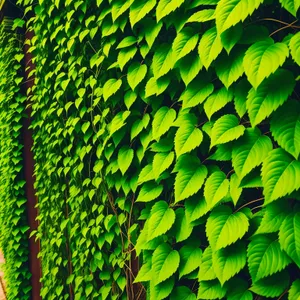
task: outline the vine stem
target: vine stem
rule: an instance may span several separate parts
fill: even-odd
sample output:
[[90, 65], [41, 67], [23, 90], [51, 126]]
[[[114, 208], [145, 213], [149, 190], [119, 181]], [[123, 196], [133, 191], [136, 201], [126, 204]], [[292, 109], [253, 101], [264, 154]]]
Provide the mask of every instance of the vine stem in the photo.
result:
[[281, 31], [290, 27], [294, 27], [292, 25], [296, 23], [297, 21], [296, 19], [295, 21], [287, 25], [276, 30], [269, 35], [269, 37], [270, 37], [275, 34]]
[[246, 204], [243, 205], [236, 210], [235, 213], [242, 209], [243, 208], [249, 205], [250, 204], [255, 203], [264, 199], [264, 197], [260, 198], [259, 198], [246, 203]]

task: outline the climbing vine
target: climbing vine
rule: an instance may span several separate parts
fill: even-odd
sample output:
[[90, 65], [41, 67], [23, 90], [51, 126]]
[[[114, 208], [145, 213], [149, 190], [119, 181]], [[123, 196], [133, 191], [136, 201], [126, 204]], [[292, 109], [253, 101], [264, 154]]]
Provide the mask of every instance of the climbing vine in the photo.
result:
[[[42, 282], [42, 297], [49, 299], [68, 299], [72, 294], [77, 299], [202, 299], [259, 299], [263, 298], [298, 299], [300, 294], [300, 246], [298, 237], [300, 228], [299, 190], [300, 186], [300, 106], [299, 102], [300, 28], [297, 16], [300, 1], [280, 0], [137, 0], [41, 1], [22, 0], [27, 28], [34, 31], [35, 37], [29, 42], [36, 67], [32, 99], [36, 185], [40, 225], [36, 237], [41, 240]], [[29, 11], [36, 13], [32, 18], [26, 15]]]
[[0, 27], [0, 137], [0, 201], [1, 205], [0, 214], [0, 224], [1, 230], [0, 243], [6, 262], [5, 267], [5, 277], [7, 284], [7, 295], [8, 299], [30, 299], [30, 290], [31, 292], [30, 279], [31, 275], [28, 268], [28, 226], [26, 209], [25, 182], [23, 174], [23, 165], [22, 120], [24, 116], [25, 102], [26, 98], [21, 91], [21, 84], [23, 80], [21, 69], [21, 62], [23, 58], [22, 49], [22, 40], [18, 35], [11, 31], [11, 26], [4, 21]]

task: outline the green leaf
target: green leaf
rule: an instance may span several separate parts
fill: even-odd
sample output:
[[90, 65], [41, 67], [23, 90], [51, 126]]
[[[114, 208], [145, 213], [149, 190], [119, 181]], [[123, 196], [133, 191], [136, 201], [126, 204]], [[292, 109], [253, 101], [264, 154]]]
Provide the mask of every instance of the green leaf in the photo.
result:
[[155, 251], [153, 252], [152, 261], [152, 279], [155, 285], [156, 285], [164, 281], [173, 275], [177, 270], [179, 266], [180, 261], [180, 257], [178, 252], [176, 250], [172, 250], [172, 249], [168, 244], [164, 243], [160, 245], [159, 245]]
[[259, 226], [256, 232], [256, 234], [267, 233], [278, 232], [285, 218], [291, 211], [290, 207], [288, 203], [285, 199], [281, 199], [273, 203], [267, 205], [264, 209], [264, 214]]
[[211, 246], [214, 251], [224, 248], [234, 243], [238, 240], [242, 238], [248, 230], [249, 226], [249, 221], [247, 216], [241, 211], [239, 211], [233, 214], [231, 209], [227, 206], [219, 206], [211, 213], [207, 221], [206, 228], [206, 232], [209, 242]]
[[208, 209], [212, 209], [214, 207], [227, 195], [229, 187], [229, 182], [225, 174], [221, 171], [215, 171], [215, 172], [211, 174], [208, 178], [205, 183], [204, 190], [204, 195], [207, 205]]
[[161, 22], [156, 22], [153, 20], [148, 20], [145, 27], [144, 32], [145, 30], [145, 38], [148, 45], [151, 50], [151, 48], [160, 31], [163, 25], [163, 23]]
[[181, 30], [177, 35], [173, 42], [172, 46], [173, 52], [175, 56], [175, 61], [177, 61], [182, 58], [188, 54], [193, 50], [194, 50], [198, 42], [199, 36], [198, 34], [194, 34], [194, 30], [190, 27], [186, 27]]
[[273, 239], [266, 235], [258, 235], [253, 237], [249, 245], [247, 250], [249, 271], [253, 282], [254, 282], [278, 272], [282, 270], [291, 262], [288, 256], [280, 249], [280, 245], [278, 241]]
[[130, 109], [130, 108], [133, 104], [137, 98], [137, 97], [136, 93], [131, 90], [128, 90], [125, 95], [124, 98], [124, 102], [128, 110]]
[[240, 22], [234, 26], [228, 29], [221, 34], [221, 39], [223, 46], [227, 53], [229, 56], [229, 54], [234, 46], [238, 43], [241, 38], [243, 33], [243, 27]]
[[234, 145], [232, 153], [232, 164], [235, 171], [237, 175], [240, 180], [250, 173], [250, 171], [261, 164], [268, 155], [268, 154], [273, 148], [272, 142], [269, 137], [265, 136], [260, 133], [259, 129], [255, 128], [247, 128], [244, 134]]
[[213, 27], [205, 32], [201, 37], [199, 45], [198, 50], [200, 57], [201, 62], [202, 62], [206, 69], [208, 69], [211, 64], [218, 56], [221, 52], [223, 48], [220, 36], [217, 33], [216, 27]]
[[277, 199], [290, 194], [294, 191], [297, 191], [300, 187], [300, 162], [295, 160], [281, 148], [276, 149], [272, 150], [264, 161], [262, 167], [262, 180], [264, 189], [263, 191], [265, 198], [265, 204], [268, 204], [272, 202]]
[[136, 202], [149, 202], [159, 197], [163, 190], [163, 186], [162, 185], [158, 185], [154, 182], [148, 182], [144, 184], [143, 185], [138, 196], [136, 200]]
[[212, 280], [216, 278], [216, 275], [213, 268], [212, 259], [212, 251], [211, 246], [208, 246], [204, 251], [202, 256], [202, 260], [200, 266], [198, 277], [199, 282], [200, 281], [207, 280]]
[[183, 277], [185, 275], [189, 274], [200, 266], [202, 259], [202, 251], [200, 248], [188, 245], [186, 245], [181, 248], [179, 252], [181, 260], [180, 258], [179, 274], [179, 278]]
[[164, 152], [155, 154], [153, 161], [153, 171], [156, 181], [162, 173], [171, 166], [175, 156], [173, 151], [169, 152], [170, 153]]
[[109, 98], [119, 90], [122, 84], [122, 80], [120, 79], [110, 79], [104, 84], [103, 89], [103, 95], [104, 101], [107, 101], [108, 97]]
[[149, 164], [145, 166], [141, 171], [138, 178], [138, 184], [152, 180], [154, 180], [155, 179], [152, 167], [152, 164]]
[[175, 150], [177, 157], [185, 153], [187, 153], [198, 147], [201, 143], [203, 139], [203, 135], [200, 129], [196, 128], [194, 125], [187, 121], [187, 122], [182, 123], [182, 124], [179, 128], [176, 133], [174, 142], [175, 146]]
[[163, 93], [167, 88], [170, 83], [170, 78], [168, 77], [161, 77], [156, 80], [154, 77], [153, 77], [148, 80], [148, 81], [145, 88], [145, 96], [148, 97], [152, 96], [153, 95], [159, 95]]
[[130, 1], [125, 1], [119, 0], [121, 1], [116, 1], [112, 2], [112, 10], [111, 8], [112, 21], [114, 22], [128, 9], [130, 5]]
[[300, 268], [300, 238], [299, 240], [300, 232], [300, 214], [299, 212], [297, 213], [288, 215], [283, 222], [280, 228], [279, 235], [279, 242], [282, 249], [289, 255], [299, 268]]
[[152, 282], [154, 281], [150, 281], [150, 297], [147, 296], [147, 299], [152, 300], [160, 300], [165, 299], [169, 296], [173, 289], [174, 285], [174, 276], [170, 278], [169, 278], [161, 283], [156, 285]]
[[118, 45], [116, 48], [116, 49], [120, 49], [128, 47], [133, 45], [137, 43], [137, 41], [136, 37], [132, 36], [126, 36]]
[[298, 159], [300, 152], [300, 106], [299, 102], [294, 100], [288, 101], [273, 114], [272, 118], [270, 123], [271, 125], [270, 129], [274, 138], [281, 147], [292, 155], [297, 159]]
[[167, 232], [172, 226], [175, 221], [175, 214], [173, 210], [174, 209], [169, 208], [167, 202], [163, 201], [159, 201], [154, 204], [154, 205], [151, 210], [149, 218], [148, 231], [148, 241], [149, 241]]
[[186, 217], [185, 212], [183, 208], [178, 208], [180, 209], [176, 209], [176, 216], [175, 225], [174, 223], [173, 229], [175, 233], [176, 242], [178, 243], [183, 241], [187, 239], [191, 234], [193, 230], [193, 226], [188, 220]]
[[248, 290], [248, 286], [247, 282], [239, 278], [236, 278], [228, 284], [230, 284], [230, 287], [227, 296], [227, 300], [253, 300], [253, 296], [251, 292]]
[[221, 59], [216, 62], [216, 71], [217, 75], [227, 89], [243, 75], [244, 71], [243, 63], [244, 51], [241, 49], [236, 48], [238, 49], [234, 49], [232, 53], [228, 56], [225, 54], [219, 58]]
[[215, 10], [213, 9], [203, 9], [203, 10], [195, 12], [187, 21], [186, 23], [195, 22], [200, 22], [200, 23], [209, 21], [215, 19]]
[[273, 73], [281, 66], [282, 66], [286, 59], [289, 55], [289, 50], [286, 44], [282, 43], [274, 43], [273, 39], [268, 38], [263, 41], [260, 41], [252, 45], [246, 52], [244, 57], [243, 64], [248, 80], [252, 85], [256, 89], [262, 83], [264, 79], [269, 77]]
[[222, 0], [218, 2], [216, 10], [216, 24], [219, 35], [220, 34], [229, 28], [233, 26], [242, 21], [242, 22], [255, 11], [264, 0]]
[[200, 198], [196, 196], [190, 198], [185, 201], [185, 211], [187, 218], [189, 222], [192, 222], [198, 219], [206, 214], [209, 210], [208, 206], [204, 198]]
[[261, 122], [286, 101], [288, 97], [293, 91], [295, 85], [295, 81], [292, 73], [286, 70], [279, 70], [274, 74], [272, 75], [259, 86], [256, 91], [253, 87], [249, 92], [246, 104], [250, 120], [253, 127], [257, 125]]
[[228, 90], [224, 87], [219, 90], [215, 92], [208, 98], [204, 104], [204, 110], [209, 120], [211, 119], [212, 115], [224, 107], [227, 103], [231, 102], [233, 98], [233, 94], [231, 90]]
[[174, 11], [181, 6], [184, 2], [184, 0], [160, 0], [157, 6], [156, 11], [156, 16], [157, 22]]
[[243, 125], [238, 125], [239, 121], [235, 115], [233, 115], [227, 114], [218, 119], [215, 123], [212, 129], [211, 140], [211, 144], [210, 148], [218, 144], [223, 144], [234, 140], [237, 139], [244, 134], [245, 128]]
[[178, 69], [179, 67], [180, 75], [181, 77], [186, 86], [198, 75], [203, 66], [200, 59], [199, 55], [193, 52], [183, 58], [178, 62], [177, 63]]
[[203, 184], [208, 172], [206, 166], [198, 164], [190, 164], [184, 165], [180, 168], [178, 173], [175, 179], [175, 203], [185, 199], [193, 195], [200, 189]]
[[173, 123], [176, 117], [176, 111], [165, 106], [163, 106], [155, 113], [152, 125], [153, 138], [156, 140], [160, 140], [158, 139], [169, 130]]
[[[289, 43], [289, 47], [291, 52], [291, 55], [294, 61], [300, 66], [300, 32], [299, 32], [292, 36], [292, 37]], [[297, 1], [298, 1], [300, 7], [300, 1], [298, 0], [294, 0]]]
[[289, 290], [288, 299], [288, 300], [299, 299], [300, 297], [300, 279], [298, 279], [294, 281], [291, 286]]
[[134, 152], [133, 149], [132, 149], [127, 146], [124, 146], [119, 150], [118, 155], [118, 165], [123, 175], [124, 175], [130, 166], [132, 162], [134, 156]]
[[136, 45], [133, 45], [133, 46], [125, 48], [120, 50], [117, 58], [117, 62], [121, 70], [122, 71], [125, 65], [133, 58], [137, 51], [137, 49]]
[[138, 274], [135, 279], [134, 282], [135, 283], [149, 281], [151, 280], [151, 268], [152, 264], [151, 263], [151, 259], [149, 259], [144, 262], [142, 266], [139, 270]]
[[254, 283], [250, 289], [250, 291], [252, 291], [258, 295], [272, 298], [280, 296], [288, 286], [289, 282], [289, 276], [287, 272], [283, 271], [284, 272], [277, 273], [269, 277], [260, 280]]
[[225, 296], [227, 290], [226, 288], [221, 286], [218, 280], [213, 280], [215, 281], [201, 281], [200, 284], [198, 291], [197, 299], [203, 299], [207, 300], [214, 299], [223, 299]]
[[279, 0], [279, 1], [285, 9], [291, 13], [292, 15], [296, 17], [298, 9], [299, 9], [300, 5], [300, 1], [298, 0]]
[[167, 44], [162, 44], [155, 52], [153, 58], [152, 64], [153, 72], [154, 77], [157, 79], [166, 74], [172, 69], [175, 63], [175, 56], [173, 50], [171, 46]]
[[154, 8], [156, 4], [156, 0], [135, 0], [130, 6], [129, 20], [130, 20], [131, 27], [133, 28], [135, 24], [139, 22], [141, 20]]
[[183, 101], [182, 107], [183, 109], [193, 107], [204, 102], [207, 97], [213, 92], [214, 88], [213, 84], [209, 83], [201, 82], [195, 79], [194, 81], [190, 83], [181, 95], [179, 99]]
[[235, 109], [240, 118], [242, 118], [245, 114], [247, 110], [246, 106], [246, 102], [248, 93], [251, 88], [251, 86], [247, 80], [245, 79], [243, 79], [235, 86], [234, 91], [234, 101]]
[[173, 291], [171, 295], [170, 300], [179, 300], [177, 299], [186, 300], [196, 300], [196, 296], [188, 287], [184, 286], [177, 286]]
[[136, 86], [145, 78], [147, 71], [147, 66], [144, 64], [141, 65], [140, 63], [136, 62], [132, 64], [129, 66], [128, 71], [127, 77], [128, 83], [132, 90], [135, 90]]
[[247, 258], [245, 245], [240, 242], [235, 244], [224, 249], [221, 249], [212, 253], [212, 257], [213, 267], [216, 275], [222, 286], [227, 281], [231, 278], [241, 270], [243, 269], [246, 264], [246, 258]]
[[233, 202], [235, 206], [237, 205], [238, 201], [240, 198], [242, 192], [242, 188], [238, 185], [240, 185], [240, 181], [236, 173], [235, 173], [231, 175], [230, 180], [230, 195]]

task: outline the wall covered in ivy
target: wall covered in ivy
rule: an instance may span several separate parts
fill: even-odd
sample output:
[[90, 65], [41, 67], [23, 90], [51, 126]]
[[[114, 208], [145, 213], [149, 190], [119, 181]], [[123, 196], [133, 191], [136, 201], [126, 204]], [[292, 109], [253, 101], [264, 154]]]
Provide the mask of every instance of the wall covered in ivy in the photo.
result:
[[0, 27], [0, 138], [0, 203], [1, 207], [0, 212], [0, 247], [4, 254], [6, 261], [4, 268], [7, 289], [8, 299], [12, 300], [19, 299], [30, 299], [30, 290], [31, 292], [30, 279], [31, 275], [28, 266], [28, 236], [27, 232], [29, 228], [27, 220], [25, 188], [24, 188], [25, 182], [23, 172], [22, 120], [24, 116], [25, 104], [26, 99], [21, 90], [21, 84], [23, 80], [22, 73], [21, 62], [23, 58], [22, 49], [23, 43], [22, 38], [11, 31], [3, 23]]
[[36, 34], [29, 44], [36, 65], [35, 82], [30, 99], [32, 106], [36, 184], [40, 225], [35, 237], [41, 240], [42, 286], [41, 294], [43, 299], [207, 299], [298, 299], [300, 295], [300, 208], [299, 204], [300, 172], [300, 100], [299, 95], [300, 35], [297, 14], [300, 2], [296, 0], [97, 0], [80, 1], [20, 0], [16, 3], [23, 9], [25, 26]]

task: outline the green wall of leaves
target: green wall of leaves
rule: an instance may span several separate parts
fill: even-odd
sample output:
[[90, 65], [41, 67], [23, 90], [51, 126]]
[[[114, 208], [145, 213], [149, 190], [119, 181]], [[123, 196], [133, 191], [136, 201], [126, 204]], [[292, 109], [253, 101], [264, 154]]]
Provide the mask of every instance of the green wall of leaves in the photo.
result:
[[5, 279], [7, 283], [7, 295], [9, 300], [20, 299], [30, 299], [30, 279], [31, 275], [28, 268], [28, 226], [26, 208], [26, 200], [24, 187], [25, 183], [23, 172], [23, 163], [22, 120], [24, 116], [25, 102], [26, 98], [22, 93], [21, 88], [21, 84], [23, 80], [20, 61], [23, 59], [22, 48], [23, 42], [21, 37], [5, 28], [5, 22], [0, 25], [0, 136], [0, 201], [1, 205], [0, 214], [0, 247], [4, 254], [6, 261], [4, 268]]
[[[44, 299], [86, 299], [214, 299], [245, 300], [271, 298], [297, 300], [300, 296], [300, 208], [299, 204], [300, 172], [300, 110], [299, 95], [300, 35], [297, 14], [300, 4], [299, 0], [131, 0], [46, 1], [18, 0], [27, 15], [34, 11], [35, 16], [26, 18], [27, 28], [35, 32], [35, 37], [29, 42], [36, 66], [36, 78], [32, 97], [35, 167], [40, 226], [35, 236], [41, 240], [42, 282], [42, 295]], [[137, 276], [135, 254], [139, 259], [140, 269]]]

